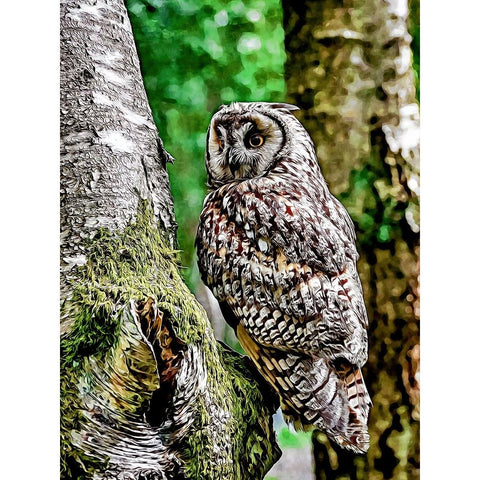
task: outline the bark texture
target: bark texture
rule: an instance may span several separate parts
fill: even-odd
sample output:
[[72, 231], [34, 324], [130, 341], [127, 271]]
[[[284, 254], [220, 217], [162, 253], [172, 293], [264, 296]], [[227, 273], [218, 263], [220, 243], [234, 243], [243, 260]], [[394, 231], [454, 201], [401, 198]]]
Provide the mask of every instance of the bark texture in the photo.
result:
[[61, 1], [61, 405], [61, 478], [130, 479], [235, 478], [260, 479], [280, 455], [270, 418], [278, 405], [267, 389], [262, 393], [247, 360], [215, 341], [208, 319], [181, 279], [175, 247], [175, 222], [165, 163], [172, 160], [157, 134], [144, 89], [130, 25], [123, 2], [116, 0]]
[[369, 425], [372, 446], [366, 456], [355, 457], [339, 450], [320, 434], [313, 436], [317, 478], [388, 479], [413, 479], [419, 477], [419, 154], [419, 113], [411, 68], [410, 36], [407, 30], [408, 5], [406, 0], [357, 0], [341, 1], [283, 1], [287, 57], [286, 69], [288, 100], [303, 109], [297, 114], [314, 139], [322, 169], [332, 191], [346, 206], [356, 224], [360, 256], [359, 268], [370, 318], [369, 339], [369, 360], [365, 369], [367, 386], [373, 401]]
[[140, 67], [128, 19], [120, 2], [74, 2], [62, 1], [61, 6], [61, 227], [62, 298], [66, 293], [64, 289], [69, 278], [74, 278], [78, 266], [84, 264], [87, 253], [86, 240], [99, 228], [121, 230], [135, 219], [140, 200], [147, 198], [152, 205], [155, 217], [168, 237], [168, 242], [173, 248], [175, 241], [175, 224], [167, 174], [164, 168], [158, 168], [158, 163], [169, 161], [170, 157], [165, 151], [158, 135], [140, 76]]

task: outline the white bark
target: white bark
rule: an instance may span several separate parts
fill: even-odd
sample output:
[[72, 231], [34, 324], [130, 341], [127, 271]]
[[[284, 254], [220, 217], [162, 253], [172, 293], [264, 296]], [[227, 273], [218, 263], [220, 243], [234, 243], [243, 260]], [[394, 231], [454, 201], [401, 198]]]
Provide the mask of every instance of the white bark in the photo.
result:
[[[164, 163], [171, 160], [158, 137], [140, 74], [140, 67], [127, 14], [122, 2], [107, 0], [83, 0], [76, 2], [61, 1], [61, 266], [61, 301], [70, 294], [68, 284], [75, 276], [76, 266], [84, 264], [87, 253], [85, 242], [100, 226], [112, 231], [121, 230], [135, 218], [140, 199], [150, 199], [154, 208], [154, 213], [164, 230], [169, 232], [170, 244], [174, 246], [175, 224], [167, 174], [164, 165], [159, 165], [158, 158]], [[68, 325], [64, 325], [63, 331], [68, 330]]]

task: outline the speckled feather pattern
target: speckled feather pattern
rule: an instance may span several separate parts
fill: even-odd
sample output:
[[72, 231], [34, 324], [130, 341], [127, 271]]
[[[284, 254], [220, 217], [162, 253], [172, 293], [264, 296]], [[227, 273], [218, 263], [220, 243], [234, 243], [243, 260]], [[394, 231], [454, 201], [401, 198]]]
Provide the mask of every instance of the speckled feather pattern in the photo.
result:
[[[200, 219], [196, 242], [201, 277], [218, 300], [226, 319], [235, 329], [242, 345], [261, 373], [280, 394], [284, 415], [298, 428], [316, 427], [324, 431], [339, 444], [356, 452], [366, 452], [369, 443], [367, 421], [371, 403], [360, 370], [367, 360], [367, 318], [361, 285], [356, 268], [357, 255], [353, 224], [346, 210], [329, 191], [320, 169], [310, 137], [291, 112], [292, 107], [284, 104], [238, 103], [220, 109], [212, 119], [207, 140], [206, 164], [211, 191], [206, 197]], [[248, 137], [256, 133], [262, 135], [263, 144], [255, 149], [248, 145]]]

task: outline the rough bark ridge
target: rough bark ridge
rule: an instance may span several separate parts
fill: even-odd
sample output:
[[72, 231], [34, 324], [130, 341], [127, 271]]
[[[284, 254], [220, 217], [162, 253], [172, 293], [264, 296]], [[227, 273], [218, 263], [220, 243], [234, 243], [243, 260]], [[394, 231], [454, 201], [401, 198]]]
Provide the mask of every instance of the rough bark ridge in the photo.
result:
[[370, 419], [371, 447], [366, 457], [353, 457], [331, 446], [323, 435], [317, 435], [314, 442], [317, 478], [415, 479], [419, 476], [419, 316], [418, 294], [419, 254], [419, 117], [411, 68], [410, 37], [407, 30], [408, 6], [406, 0], [359, 0], [341, 1], [283, 1], [287, 57], [286, 71], [289, 100], [303, 109], [297, 114], [313, 137], [322, 168], [332, 191], [345, 204], [356, 224], [361, 258], [359, 266], [370, 318], [369, 338], [370, 352], [366, 372], [366, 381], [374, 403]]
[[180, 278], [175, 247], [175, 222], [165, 162], [172, 160], [158, 138], [140, 75], [140, 70], [129, 21], [123, 3], [117, 0], [62, 1], [61, 6], [61, 410], [61, 478], [142, 479], [195, 478], [260, 479], [279, 456], [271, 419], [276, 401], [263, 396], [246, 360], [216, 342], [205, 314]]

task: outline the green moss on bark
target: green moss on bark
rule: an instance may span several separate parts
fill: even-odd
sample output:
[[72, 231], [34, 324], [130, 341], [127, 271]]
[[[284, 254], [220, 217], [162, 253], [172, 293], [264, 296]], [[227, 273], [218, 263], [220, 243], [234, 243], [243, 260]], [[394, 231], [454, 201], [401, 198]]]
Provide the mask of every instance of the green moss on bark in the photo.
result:
[[[130, 314], [131, 302], [153, 298], [159, 310], [167, 313], [175, 334], [188, 347], [195, 344], [202, 353], [205, 363], [207, 385], [203, 394], [194, 399], [190, 409], [195, 417], [179, 447], [187, 479], [231, 478], [260, 479], [280, 455], [272, 425], [272, 407], [267, 404], [243, 359], [220, 346], [215, 340], [205, 312], [186, 287], [179, 273], [178, 252], [171, 249], [155, 223], [149, 203], [141, 203], [135, 222], [120, 232], [99, 230], [87, 244], [87, 264], [79, 267], [75, 283], [71, 285], [72, 294], [61, 306], [61, 318], [73, 319], [71, 331], [61, 340], [62, 464], [62, 478], [91, 478], [94, 472], [103, 472], [109, 468], [109, 453], [114, 446], [107, 444], [104, 451], [84, 448], [85, 438], [108, 436], [108, 431], [98, 432], [91, 425], [96, 415], [112, 427], [112, 434], [117, 434], [116, 428], [128, 419], [144, 423], [144, 414], [153, 392], [159, 385], [154, 356]], [[219, 414], [223, 421], [217, 425]]]
[[62, 344], [63, 358], [67, 365], [90, 353], [101, 353], [112, 347], [117, 336], [119, 312], [132, 300], [141, 300], [149, 297], [156, 298], [160, 309], [168, 311], [181, 329], [182, 339], [187, 342], [198, 341], [202, 333], [189, 321], [198, 316], [197, 307], [193, 305], [190, 293], [178, 273], [178, 252], [170, 248], [153, 221], [153, 213], [148, 203], [142, 203], [135, 222], [122, 232], [111, 232], [101, 228], [87, 245], [89, 253], [86, 265], [79, 268], [79, 277], [72, 289], [73, 293], [71, 299], [67, 300], [62, 307], [62, 315], [75, 318], [72, 330]]

